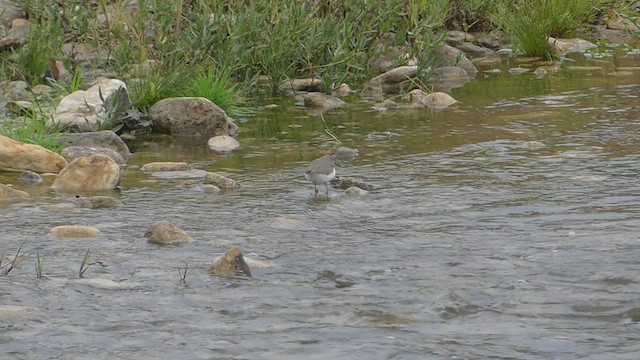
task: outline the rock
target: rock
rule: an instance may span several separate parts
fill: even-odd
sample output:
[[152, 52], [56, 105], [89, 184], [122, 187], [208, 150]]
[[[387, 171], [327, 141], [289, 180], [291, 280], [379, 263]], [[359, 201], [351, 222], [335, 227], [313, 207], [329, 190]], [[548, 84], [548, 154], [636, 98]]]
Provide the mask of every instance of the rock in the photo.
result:
[[211, 150], [215, 152], [224, 153], [233, 151], [240, 147], [240, 143], [234, 138], [230, 136], [226, 135], [222, 135], [220, 136], [214, 136], [208, 140], [208, 145]]
[[297, 94], [303, 99], [305, 106], [315, 108], [320, 108], [326, 111], [331, 109], [338, 108], [344, 106], [345, 102], [337, 97], [317, 92], [306, 92]]
[[435, 109], [444, 109], [458, 102], [456, 100], [448, 94], [441, 92], [437, 92], [426, 94], [422, 90], [416, 89], [410, 92], [411, 100], [416, 103], [419, 103], [430, 108]]
[[234, 277], [238, 276], [243, 277], [252, 277], [251, 272], [243, 256], [240, 248], [236, 247], [233, 247], [219, 258], [215, 260], [213, 265], [209, 268], [209, 272], [212, 274], [223, 277]]
[[500, 48], [502, 41], [501, 35], [496, 34], [479, 34], [475, 36], [475, 41], [471, 41], [481, 46], [492, 50], [496, 50]]
[[336, 89], [331, 93], [335, 96], [346, 96], [352, 93], [353, 91], [347, 84], [343, 83]]
[[149, 116], [153, 124], [154, 131], [169, 134], [178, 138], [191, 140], [205, 142], [211, 137], [221, 135], [235, 135], [238, 129], [232, 119], [220, 108], [208, 99], [195, 97], [182, 97], [178, 98], [167, 98], [160, 101], [153, 105], [149, 110]]
[[11, 81], [6, 85], [7, 87], [6, 93], [7, 93], [9, 98], [14, 101], [27, 101], [32, 102], [32, 96], [29, 90], [29, 85], [24, 81], [18, 80], [16, 81]]
[[356, 196], [360, 196], [368, 194], [368, 191], [367, 191], [355, 186], [351, 186], [345, 190], [345, 194], [347, 195]]
[[25, 144], [7, 137], [0, 135], [0, 169], [19, 171], [24, 170], [29, 170], [40, 173], [47, 172], [58, 172], [67, 166], [67, 161], [60, 155], [50, 150], [44, 148], [38, 145], [30, 144]]
[[29, 101], [10, 101], [3, 105], [5, 109], [8, 113], [17, 116], [28, 116], [34, 112], [39, 110], [36, 105]]
[[294, 79], [287, 81], [280, 85], [280, 90], [287, 92], [299, 92], [303, 91], [308, 92], [320, 92], [324, 91], [324, 83], [321, 79], [315, 78], [307, 78], [303, 79]]
[[57, 90], [49, 86], [41, 84], [38, 84], [32, 88], [32, 91], [36, 98], [40, 101], [52, 101], [57, 95]]
[[30, 26], [29, 21], [23, 18], [16, 18], [11, 21], [11, 25], [6, 37], [0, 41], [0, 47], [18, 47], [27, 43], [29, 38]]
[[71, 133], [65, 134], [61, 145], [65, 147], [72, 146], [77, 146], [99, 148], [108, 148], [117, 152], [126, 163], [128, 161], [131, 155], [129, 148], [126, 144], [115, 132], [108, 130], [103, 131], [95, 132]]
[[537, 68], [534, 72], [536, 78], [542, 78], [547, 76], [548, 75], [548, 71], [542, 68]]
[[17, 190], [3, 184], [0, 184], [0, 202], [6, 202], [8, 203], [25, 201], [30, 198], [29, 194], [23, 191]]
[[127, 162], [124, 159], [120, 154], [111, 148], [99, 147], [70, 146], [64, 148], [61, 154], [69, 163], [77, 158], [91, 155], [96, 154], [100, 154], [108, 156], [118, 164], [121, 165], [126, 165]]
[[337, 176], [335, 180], [336, 182], [336, 186], [341, 189], [346, 189], [353, 186], [357, 187], [364, 190], [370, 191], [374, 189], [374, 186], [370, 184], [357, 179], [352, 177]]
[[121, 130], [121, 137], [123, 137], [127, 134], [134, 137], [143, 136], [151, 134], [152, 130], [152, 122], [147, 115], [140, 111], [132, 108], [125, 111], [121, 118], [123, 126]]
[[512, 75], [521, 75], [531, 71], [530, 69], [517, 67], [518, 68], [510, 68], [508, 72]]
[[147, 173], [159, 172], [170, 171], [183, 171], [190, 170], [191, 166], [185, 162], [151, 162], [153, 163], [148, 163], [142, 166], [140, 170]]
[[431, 56], [434, 58], [436, 68], [445, 67], [450, 67], [452, 64], [465, 70], [469, 78], [474, 78], [478, 71], [475, 65], [466, 56], [461, 50], [445, 44], [432, 50]]
[[193, 240], [185, 231], [167, 221], [159, 221], [161, 222], [154, 223], [147, 231], [144, 236], [148, 238], [148, 242], [161, 245], [180, 244], [190, 242]]
[[558, 54], [563, 54], [581, 52], [591, 49], [598, 47], [596, 45], [588, 41], [581, 39], [573, 38], [575, 39], [565, 39], [549, 37], [548, 40], [549, 43], [554, 49]]
[[64, 97], [60, 102], [53, 117], [53, 122], [76, 132], [86, 132], [102, 130], [110, 128], [114, 128], [120, 124], [120, 117], [131, 105], [128, 90], [124, 82], [116, 79], [107, 79], [91, 87], [87, 91], [79, 90]]
[[629, 19], [627, 18], [615, 17], [606, 22], [607, 28], [615, 30], [621, 30], [631, 32], [638, 31], [639, 29], [638, 25], [634, 23]]
[[398, 109], [401, 107], [396, 102], [390, 99], [386, 99], [380, 103], [377, 103], [372, 106], [372, 110], [373, 109], [377, 111], [385, 111]]
[[469, 34], [462, 31], [453, 30], [447, 32], [445, 40], [446, 44], [447, 44], [454, 47], [458, 46], [465, 42], [473, 42], [473, 36]]
[[17, 2], [10, 0], [0, 0], [0, 17], [1, 25], [7, 28], [11, 26], [13, 19], [23, 18], [24, 14], [17, 5]]
[[454, 66], [452, 67], [442, 67], [433, 69], [428, 84], [433, 87], [435, 91], [445, 91], [454, 88], [462, 87], [465, 84], [471, 80], [466, 71], [460, 67]]
[[74, 160], [58, 174], [52, 186], [53, 188], [61, 190], [81, 190], [85, 191], [100, 190], [109, 190], [113, 189], [118, 185], [120, 178], [120, 168], [116, 162], [106, 155], [95, 154], [90, 156], [80, 157]]
[[44, 180], [38, 173], [31, 171], [28, 170], [23, 172], [18, 176], [18, 180], [23, 183], [27, 185], [37, 185], [43, 182]]
[[90, 61], [103, 63], [109, 60], [109, 50], [105, 47], [98, 48], [86, 42], [67, 42], [61, 47], [62, 54], [69, 58], [74, 60], [75, 63], [90, 62]]
[[109, 196], [97, 196], [81, 197], [77, 196], [76, 199], [76, 203], [79, 207], [84, 208], [94, 209], [113, 208], [117, 208], [123, 205], [120, 200]]
[[100, 230], [96, 228], [87, 226], [58, 226], [51, 229], [50, 234], [54, 237], [58, 239], [81, 239], [92, 238], [96, 237], [100, 235]]
[[359, 151], [358, 150], [343, 146], [340, 146], [335, 150], [334, 155], [337, 160], [342, 161], [350, 161], [357, 157], [359, 155]]
[[494, 52], [493, 50], [480, 46], [473, 44], [469, 42], [465, 42], [460, 45], [455, 48], [457, 48], [467, 54], [471, 56], [477, 57], [486, 56], [493, 54]]
[[204, 184], [209, 184], [214, 185], [222, 189], [235, 189], [241, 186], [235, 181], [217, 173], [212, 173], [210, 172], [205, 175]]
[[401, 85], [407, 81], [414, 78], [417, 74], [418, 66], [401, 66], [388, 71], [371, 79], [364, 87], [362, 94], [365, 97], [380, 97], [385, 94], [398, 94], [401, 90]]

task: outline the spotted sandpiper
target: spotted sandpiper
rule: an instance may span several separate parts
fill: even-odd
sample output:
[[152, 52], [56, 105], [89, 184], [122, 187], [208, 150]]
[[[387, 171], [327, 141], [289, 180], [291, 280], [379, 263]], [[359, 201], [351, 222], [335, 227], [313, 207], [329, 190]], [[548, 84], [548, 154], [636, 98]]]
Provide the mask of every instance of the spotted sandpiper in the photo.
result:
[[305, 173], [305, 178], [313, 183], [315, 191], [315, 196], [318, 196], [318, 192], [317, 185], [324, 184], [326, 189], [326, 194], [328, 198], [328, 182], [332, 180], [336, 176], [336, 171], [334, 165], [334, 157], [330, 155], [325, 155], [314, 160], [309, 164]]

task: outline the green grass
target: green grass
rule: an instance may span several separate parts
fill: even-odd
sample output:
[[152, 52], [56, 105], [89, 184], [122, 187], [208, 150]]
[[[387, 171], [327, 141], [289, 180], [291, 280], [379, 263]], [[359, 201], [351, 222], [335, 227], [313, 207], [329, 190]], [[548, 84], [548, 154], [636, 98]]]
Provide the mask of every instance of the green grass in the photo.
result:
[[51, 115], [46, 114], [40, 109], [34, 109], [27, 112], [27, 115], [14, 120], [5, 119], [0, 127], [0, 133], [5, 136], [24, 143], [39, 145], [51, 150], [59, 152], [61, 149], [60, 140], [63, 135], [60, 132], [60, 128], [56, 126], [51, 126], [47, 125], [47, 121]]
[[529, 56], [552, 57], [554, 48], [547, 42], [547, 37], [569, 37], [574, 35], [580, 26], [593, 20], [596, 12], [604, 0], [521, 0], [517, 1], [503, 0], [497, 7], [492, 16], [493, 22], [507, 33], [515, 38], [519, 47]]

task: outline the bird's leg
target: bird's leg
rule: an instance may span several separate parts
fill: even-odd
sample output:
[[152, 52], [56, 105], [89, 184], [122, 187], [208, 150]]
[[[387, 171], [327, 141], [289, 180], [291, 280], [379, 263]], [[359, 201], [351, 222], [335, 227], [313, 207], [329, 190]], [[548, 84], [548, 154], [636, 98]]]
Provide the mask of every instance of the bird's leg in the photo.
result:
[[325, 183], [326, 193], [327, 199], [329, 196], [328, 183]]
[[319, 192], [317, 188], [317, 185], [314, 184], [315, 194], [317, 196]]

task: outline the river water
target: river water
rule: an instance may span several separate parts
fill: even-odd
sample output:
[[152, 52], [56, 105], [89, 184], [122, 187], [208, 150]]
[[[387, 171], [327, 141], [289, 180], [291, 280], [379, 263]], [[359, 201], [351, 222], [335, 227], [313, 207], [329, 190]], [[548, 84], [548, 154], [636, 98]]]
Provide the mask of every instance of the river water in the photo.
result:
[[[354, 98], [346, 108], [323, 115], [327, 126], [344, 145], [358, 149], [361, 156], [338, 167], [338, 175], [354, 176], [376, 186], [367, 196], [350, 196], [332, 187], [330, 199], [314, 198], [312, 185], [303, 179], [305, 164], [334, 146], [321, 119], [285, 100], [278, 109], [261, 111], [241, 121], [241, 151], [225, 156], [165, 139], [150, 139], [130, 144], [134, 155], [115, 194], [125, 205], [117, 209], [82, 209], [73, 206], [73, 194], [57, 194], [45, 187], [36, 189], [20, 187], [15, 174], [2, 173], [0, 180], [31, 192], [32, 201], [0, 207], [0, 225], [4, 263], [22, 246], [22, 264], [0, 280], [0, 359], [638, 359], [640, 344], [640, 59], [619, 56], [610, 59], [568, 62], [544, 80], [529, 75], [485, 74], [452, 94], [461, 102], [448, 110], [433, 112], [424, 109], [378, 112]], [[145, 175], [138, 168], [149, 161], [189, 161], [195, 168], [223, 173], [244, 185], [239, 190], [212, 195], [180, 186], [178, 179]], [[210, 277], [207, 269], [217, 257], [235, 244], [255, 261], [252, 280]], [[196, 239], [188, 245], [163, 247], [147, 243], [145, 229], [158, 220], [170, 220]], [[47, 232], [57, 225], [90, 225], [103, 233], [93, 240], [55, 240]], [[81, 280], [77, 272], [88, 249], [91, 265]], [[42, 257], [44, 278], [36, 278], [35, 263]], [[188, 267], [186, 284], [181, 283], [178, 268]]]

